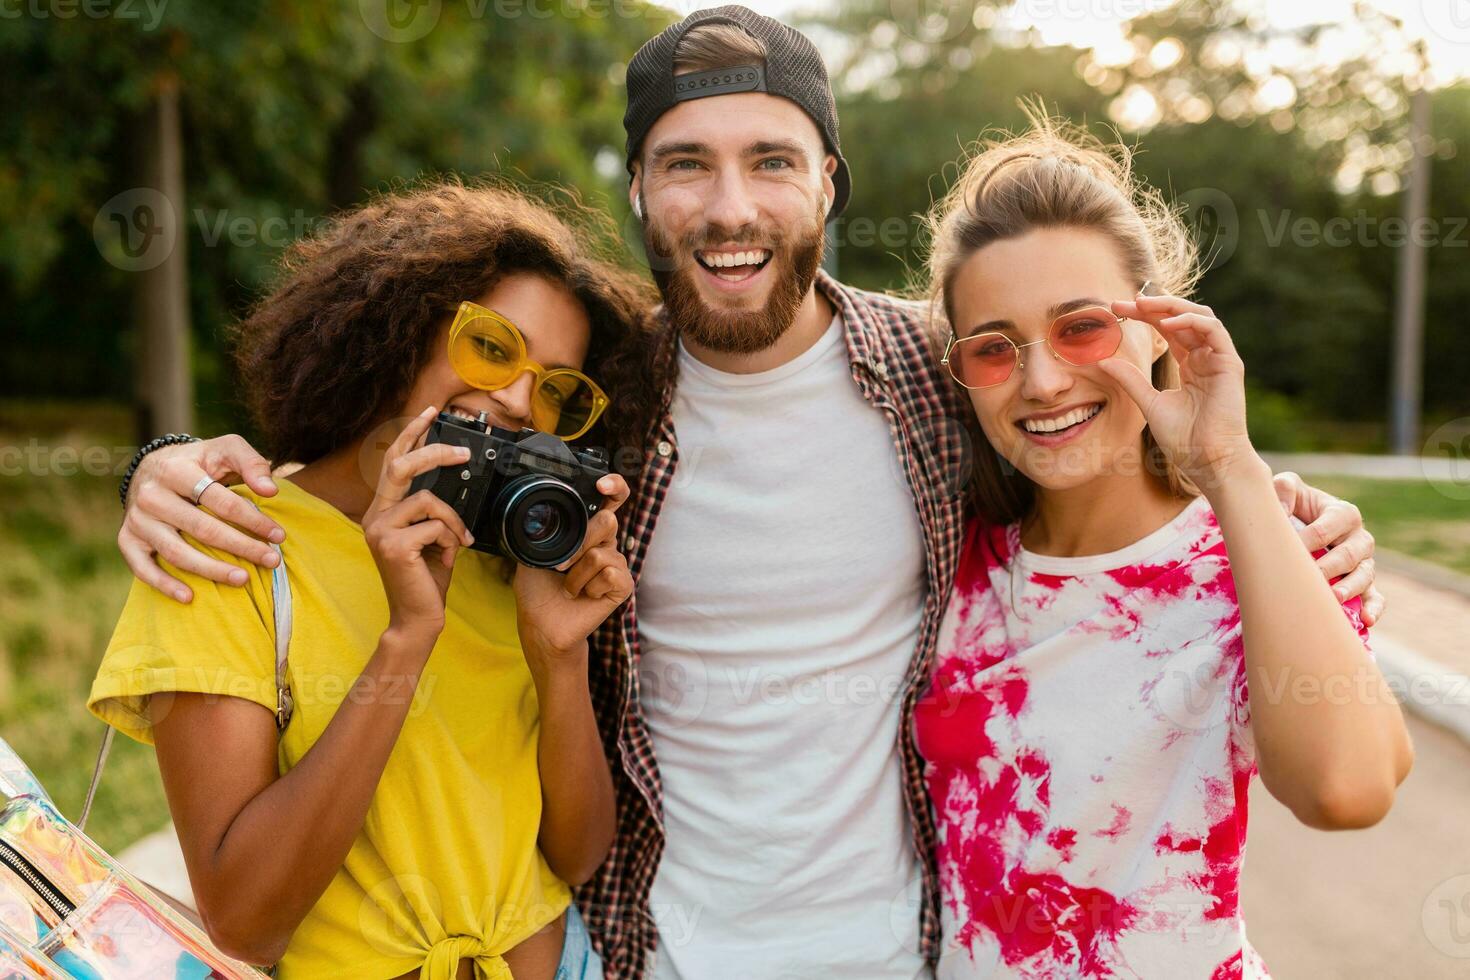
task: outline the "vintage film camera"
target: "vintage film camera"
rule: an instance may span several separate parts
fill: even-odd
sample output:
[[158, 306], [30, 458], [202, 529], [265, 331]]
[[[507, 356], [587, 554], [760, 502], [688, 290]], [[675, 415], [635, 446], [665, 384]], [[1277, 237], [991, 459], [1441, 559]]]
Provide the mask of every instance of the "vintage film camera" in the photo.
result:
[[528, 566], [552, 568], [571, 558], [582, 545], [590, 518], [601, 508], [602, 497], [595, 488], [598, 480], [609, 472], [606, 452], [595, 448], [573, 449], [556, 436], [527, 429], [517, 432], [487, 425], [484, 412], [474, 421], [442, 411], [427, 433], [426, 444], [443, 443], [468, 447], [472, 455], [466, 463], [434, 469], [413, 479], [409, 493], [427, 489], [450, 505], [462, 518], [475, 539], [472, 549], [508, 558]]

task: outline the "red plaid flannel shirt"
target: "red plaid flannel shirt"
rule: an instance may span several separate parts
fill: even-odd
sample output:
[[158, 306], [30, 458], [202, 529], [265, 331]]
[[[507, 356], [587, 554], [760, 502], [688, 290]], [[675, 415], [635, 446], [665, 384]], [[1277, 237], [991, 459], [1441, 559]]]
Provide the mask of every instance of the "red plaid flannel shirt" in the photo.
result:
[[[935, 831], [912, 729], [913, 708], [928, 682], [940, 623], [961, 547], [971, 460], [970, 410], [945, 374], [925, 335], [925, 311], [921, 305], [843, 286], [821, 272], [816, 285], [842, 316], [852, 375], [868, 403], [887, 415], [897, 455], [906, 473], [925, 536], [927, 596], [914, 654], [904, 682], [900, 746], [912, 840], [925, 880], [920, 911], [922, 952], [932, 960], [937, 957], [940, 934], [938, 880], [934, 855]], [[606, 964], [609, 978], [641, 978], [647, 973], [656, 944], [656, 926], [647, 902], [664, 845], [661, 778], [639, 701], [639, 645], [636, 595], [592, 636], [590, 663], [592, 694], [617, 786], [618, 832], [608, 859], [593, 879], [578, 891], [578, 902]], [[680, 455], [669, 409], [673, 391], [664, 392], [664, 408], [651, 436], [651, 451], [623, 509], [623, 546], [636, 582]], [[658, 357], [673, 358], [675, 331], [667, 329]]]

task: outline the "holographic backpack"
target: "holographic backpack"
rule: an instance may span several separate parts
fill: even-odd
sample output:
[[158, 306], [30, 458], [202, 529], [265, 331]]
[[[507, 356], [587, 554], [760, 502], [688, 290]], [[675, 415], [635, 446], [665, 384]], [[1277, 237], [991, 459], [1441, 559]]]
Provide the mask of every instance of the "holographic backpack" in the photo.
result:
[[7, 743], [0, 739], [0, 980], [261, 980], [266, 974], [217, 952], [200, 929], [186, 920], [62, 816], [33, 775]]

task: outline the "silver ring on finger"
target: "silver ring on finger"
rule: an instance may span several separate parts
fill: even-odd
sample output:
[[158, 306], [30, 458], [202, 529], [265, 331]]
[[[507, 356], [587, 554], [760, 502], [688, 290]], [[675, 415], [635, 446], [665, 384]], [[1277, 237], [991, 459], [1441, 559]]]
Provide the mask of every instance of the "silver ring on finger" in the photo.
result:
[[206, 475], [197, 482], [193, 489], [193, 501], [196, 506], [199, 505], [203, 494], [208, 488], [216, 482], [214, 478]]

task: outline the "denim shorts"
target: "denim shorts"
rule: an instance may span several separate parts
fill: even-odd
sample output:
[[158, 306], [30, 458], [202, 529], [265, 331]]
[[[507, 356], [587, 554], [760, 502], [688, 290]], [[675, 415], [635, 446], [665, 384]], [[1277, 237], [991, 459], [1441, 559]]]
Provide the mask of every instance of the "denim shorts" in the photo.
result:
[[604, 980], [603, 962], [591, 945], [589, 934], [576, 906], [573, 902], [566, 911], [564, 947], [559, 965], [555, 974], [555, 980]]

